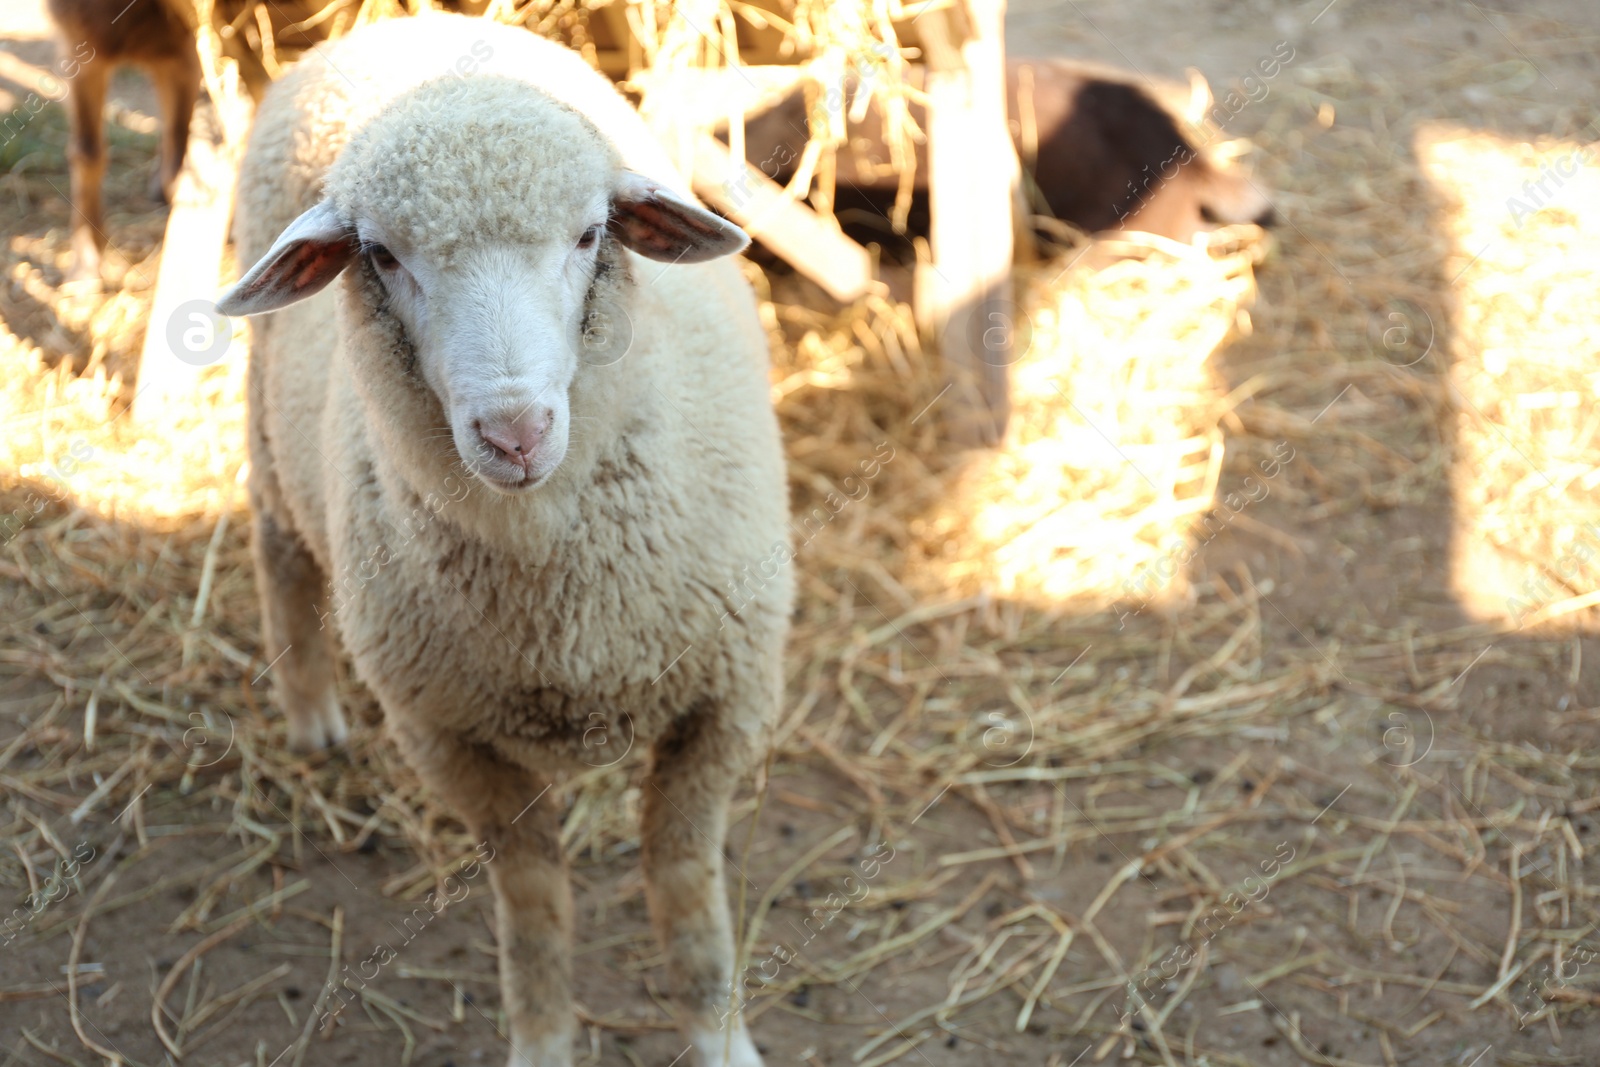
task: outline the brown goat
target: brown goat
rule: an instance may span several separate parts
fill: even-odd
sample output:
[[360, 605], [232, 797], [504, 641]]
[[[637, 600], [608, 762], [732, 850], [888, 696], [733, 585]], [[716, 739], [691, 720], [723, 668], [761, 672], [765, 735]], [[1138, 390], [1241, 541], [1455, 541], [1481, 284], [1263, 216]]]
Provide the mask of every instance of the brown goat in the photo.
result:
[[68, 154], [71, 179], [73, 279], [98, 277], [101, 257], [106, 241], [101, 190], [106, 164], [104, 109], [111, 72], [119, 65], [134, 64], [146, 70], [154, 81], [160, 109], [161, 128], [158, 169], [152, 179], [151, 195], [168, 200], [184, 158], [191, 118], [199, 91], [201, 70], [196, 50], [193, 9], [181, 0], [48, 0], [48, 10], [57, 28], [62, 70], [66, 82], [70, 130]]
[[[73, 279], [98, 277], [101, 256], [106, 243], [101, 192], [106, 163], [103, 113], [110, 76], [118, 65], [141, 66], [153, 79], [159, 103], [161, 126], [158, 168], [151, 181], [150, 196], [168, 202], [186, 153], [189, 129], [201, 85], [201, 67], [196, 46], [197, 11], [193, 0], [46, 0], [57, 31], [61, 75], [66, 84], [71, 137], [68, 150], [73, 208]], [[275, 53], [286, 58], [320, 43], [330, 27], [304, 25], [317, 10], [313, 0], [276, 0], [264, 6], [249, 0], [218, 0], [210, 10], [226, 56], [238, 62], [241, 79], [253, 98], [259, 100], [272, 80], [258, 50], [261, 34], [272, 33]]]

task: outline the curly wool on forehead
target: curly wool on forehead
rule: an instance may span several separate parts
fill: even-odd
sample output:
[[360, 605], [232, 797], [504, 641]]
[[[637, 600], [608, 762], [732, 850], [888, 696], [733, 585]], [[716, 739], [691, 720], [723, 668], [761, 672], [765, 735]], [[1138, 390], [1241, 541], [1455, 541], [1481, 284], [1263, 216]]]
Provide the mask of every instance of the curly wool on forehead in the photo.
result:
[[585, 117], [529, 85], [510, 78], [485, 76], [469, 78], [448, 77], [424, 84], [393, 101], [353, 137], [328, 174], [326, 192], [341, 216], [352, 221], [367, 217], [382, 227], [391, 242], [447, 260], [459, 249], [482, 242], [534, 243], [577, 236], [566, 232], [588, 222], [580, 215], [612, 186], [621, 164], [617, 152]]

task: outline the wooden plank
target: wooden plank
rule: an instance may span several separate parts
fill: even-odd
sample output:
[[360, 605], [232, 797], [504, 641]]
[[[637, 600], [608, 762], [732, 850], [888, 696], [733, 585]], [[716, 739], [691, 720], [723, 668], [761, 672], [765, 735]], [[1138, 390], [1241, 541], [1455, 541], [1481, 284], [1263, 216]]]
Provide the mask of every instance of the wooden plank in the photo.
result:
[[1008, 367], [1017, 354], [1014, 340], [1028, 331], [1011, 297], [1015, 189], [1021, 177], [1007, 128], [1003, 39], [1004, 0], [969, 0], [964, 7], [928, 12], [918, 23], [927, 64], [931, 262], [918, 272], [917, 319], [936, 340], [954, 388], [946, 422], [955, 441], [966, 445], [994, 444], [1002, 438], [1009, 418]]
[[783, 193], [784, 188], [744, 161], [734, 159], [725, 145], [703, 132], [695, 141], [694, 189], [697, 194], [734, 221], [842, 303], [850, 303], [866, 294], [873, 283], [870, 252], [846, 236], [835, 224]]

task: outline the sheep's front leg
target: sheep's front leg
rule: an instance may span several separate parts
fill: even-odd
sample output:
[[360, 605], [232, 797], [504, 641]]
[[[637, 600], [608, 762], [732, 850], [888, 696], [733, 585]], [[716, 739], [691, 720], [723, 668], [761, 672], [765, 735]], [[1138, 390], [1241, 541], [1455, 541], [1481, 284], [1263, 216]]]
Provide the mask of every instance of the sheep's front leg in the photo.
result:
[[496, 859], [490, 866], [491, 883], [495, 891], [502, 997], [511, 1030], [510, 1067], [569, 1067], [577, 1028], [571, 994], [571, 953], [573, 906], [560, 835], [560, 814], [551, 797], [535, 800], [549, 783], [542, 784], [525, 774], [514, 790], [509, 780], [492, 817], [481, 821], [481, 836], [495, 851]]
[[551, 783], [480, 748], [439, 733], [410, 733], [398, 724], [394, 732], [409, 762], [429, 786], [466, 821], [471, 832], [493, 852], [487, 866], [495, 898], [503, 1006], [510, 1028], [510, 1067], [571, 1067], [576, 1027], [571, 988], [572, 899], [560, 837], [561, 823], [557, 800], [547, 793]]
[[294, 751], [312, 751], [344, 741], [347, 731], [336, 696], [331, 632], [326, 629], [327, 593], [322, 572], [296, 533], [259, 507], [254, 518], [253, 548], [262, 613], [263, 639], [276, 700], [288, 719], [288, 741]]
[[683, 1033], [692, 1050], [696, 1067], [762, 1067], [762, 1060], [748, 1032], [734, 994], [735, 949], [723, 873], [723, 851], [731, 795], [749, 760], [749, 740], [730, 730], [719, 730], [710, 715], [689, 718], [654, 746], [642, 799], [641, 849], [650, 912], [668, 962], [669, 978]]

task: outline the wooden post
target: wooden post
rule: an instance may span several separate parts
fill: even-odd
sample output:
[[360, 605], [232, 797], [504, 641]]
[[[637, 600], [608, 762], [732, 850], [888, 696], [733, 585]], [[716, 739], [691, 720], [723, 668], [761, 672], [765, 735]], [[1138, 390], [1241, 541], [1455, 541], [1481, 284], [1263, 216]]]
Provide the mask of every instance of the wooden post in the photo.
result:
[[614, 80], [630, 77], [643, 65], [643, 51], [633, 34], [627, 19], [625, 3], [616, 0], [600, 8], [599, 12], [611, 38], [610, 49], [598, 52], [599, 68]]
[[1020, 178], [1007, 127], [1003, 39], [1004, 0], [966, 0], [966, 4], [928, 11], [917, 23], [927, 65], [931, 262], [919, 269], [916, 300], [918, 320], [937, 342], [954, 388], [946, 420], [954, 440], [965, 445], [995, 444], [1003, 437], [1009, 416], [1008, 365], [1017, 355], [1014, 343], [1021, 317], [1011, 298], [1014, 190]]
[[727, 215], [842, 303], [850, 303], [867, 293], [872, 283], [872, 263], [870, 253], [843, 233], [836, 224], [785, 194], [782, 187], [742, 159], [736, 161], [727, 148], [709, 134], [701, 133], [697, 139], [694, 172], [694, 191], [715, 208]]
[[230, 355], [232, 323], [215, 309], [238, 169], [253, 107], [241, 85], [237, 67], [229, 61], [219, 73], [202, 43], [202, 59], [211, 99], [196, 109], [182, 170], [176, 182], [163, 242], [161, 261], [141, 355], [132, 414], [134, 421], [153, 427], [195, 391], [201, 368]]
[[[1037, 132], [1034, 75], [1032, 66], [1023, 65], [1018, 70], [1017, 119], [1020, 132], [1020, 150], [1013, 145], [1013, 158], [1006, 161], [1007, 165], [1015, 167], [1012, 189], [1013, 263], [1034, 263], [1040, 258], [1033, 227], [1034, 205], [1029, 190], [1023, 180], [1023, 171], [1035, 168], [1037, 161]], [[1002, 60], [1002, 71], [1007, 70]]]

